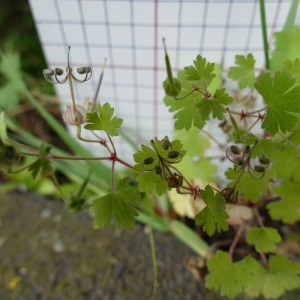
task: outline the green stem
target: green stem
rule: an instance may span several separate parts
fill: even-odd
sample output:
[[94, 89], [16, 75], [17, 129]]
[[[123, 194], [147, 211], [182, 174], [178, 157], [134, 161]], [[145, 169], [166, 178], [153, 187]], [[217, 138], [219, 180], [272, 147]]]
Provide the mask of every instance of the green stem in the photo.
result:
[[260, 10], [261, 24], [263, 40], [264, 49], [265, 63], [266, 69], [270, 69], [269, 50], [269, 48], [267, 36], [267, 25], [266, 20], [265, 5], [265, 1], [263, 0], [261, 0], [259, 1], [260, 5]]
[[[200, 91], [198, 90], [192, 89], [194, 90], [192, 90], [185, 95], [181, 97], [174, 97], [175, 100], [182, 100], [189, 96], [191, 94], [195, 91]], [[203, 94], [201, 91], [200, 92]]]

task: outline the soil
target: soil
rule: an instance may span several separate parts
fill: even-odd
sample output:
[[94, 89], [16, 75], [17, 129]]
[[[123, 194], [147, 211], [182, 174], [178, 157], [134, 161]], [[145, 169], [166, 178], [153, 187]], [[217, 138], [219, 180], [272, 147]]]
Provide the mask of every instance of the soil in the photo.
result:
[[105, 300], [118, 299], [122, 300], [143, 299], [225, 299], [214, 293], [205, 289], [202, 282], [196, 279], [184, 264], [184, 258], [196, 256], [192, 251], [169, 234], [158, 232], [154, 233], [156, 248], [158, 272], [158, 287], [154, 296], [154, 280], [152, 260], [148, 234], [142, 225], [137, 225], [134, 230], [126, 231], [117, 231], [112, 224], [107, 230], [96, 230], [92, 228], [92, 219], [88, 212], [75, 215], [68, 211], [61, 203], [30, 193], [13, 192], [0, 195], [0, 221], [0, 299], [10, 300], [73, 299]]

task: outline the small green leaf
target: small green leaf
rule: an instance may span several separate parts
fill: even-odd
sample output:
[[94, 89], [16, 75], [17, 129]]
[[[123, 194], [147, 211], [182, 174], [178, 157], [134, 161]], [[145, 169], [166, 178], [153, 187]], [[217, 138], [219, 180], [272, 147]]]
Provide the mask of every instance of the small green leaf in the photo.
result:
[[93, 220], [94, 218], [94, 228], [105, 228], [109, 226], [112, 217], [114, 217], [117, 228], [132, 229], [135, 223], [135, 217], [139, 215], [137, 211], [133, 206], [132, 203], [136, 201], [140, 198], [139, 194], [136, 189], [129, 185], [129, 178], [125, 178], [121, 180], [116, 188], [116, 190], [102, 197], [95, 199], [89, 210], [94, 213]]
[[48, 153], [51, 147], [45, 143], [42, 143], [40, 147], [40, 150], [39, 157], [35, 162], [30, 165], [28, 169], [32, 174], [34, 180], [40, 171], [43, 175], [48, 175], [53, 173], [53, 168], [51, 164], [51, 162], [47, 156]]
[[275, 49], [272, 54], [270, 62], [271, 68], [273, 70], [279, 70], [282, 68], [283, 64], [286, 59], [295, 60], [293, 59], [299, 58], [300, 31], [300, 27], [295, 27], [290, 30], [283, 30], [279, 32], [275, 33]]
[[220, 290], [220, 294], [227, 297], [232, 298], [236, 297], [238, 295], [243, 293], [243, 289], [248, 285], [253, 284], [254, 279], [256, 275], [262, 268], [252, 257], [248, 256], [241, 261], [234, 263], [231, 260], [228, 253], [221, 251], [217, 251], [216, 255], [208, 260], [207, 265], [210, 273], [206, 276], [206, 282], [205, 286], [216, 291]]
[[123, 121], [122, 119], [117, 117], [113, 117], [114, 110], [115, 109], [111, 107], [109, 103], [105, 103], [102, 107], [101, 104], [98, 109], [98, 112], [88, 113], [87, 114], [87, 123], [90, 123], [84, 126], [84, 128], [90, 130], [103, 130], [109, 134], [113, 136], [118, 136], [119, 134], [117, 129], [120, 128], [121, 125]]
[[[201, 116], [196, 108], [196, 106], [200, 101], [203, 97], [203, 95], [195, 92], [183, 100], [178, 101], [171, 97], [165, 96], [164, 101], [165, 105], [170, 107], [169, 110], [171, 112], [176, 112], [174, 116], [175, 122], [175, 129], [180, 130], [182, 129], [189, 130], [192, 126], [201, 129], [205, 126], [206, 121], [201, 118]], [[184, 86], [183, 92], [187, 93], [188, 91]], [[179, 71], [178, 76], [183, 76]]]
[[139, 191], [148, 193], [149, 194], [156, 192], [159, 196], [163, 194], [168, 190], [170, 189], [167, 184], [166, 180], [159, 175], [154, 172], [148, 172], [146, 173], [140, 174], [137, 178], [137, 179], [139, 183]]
[[284, 294], [288, 291], [295, 289], [300, 287], [300, 264], [294, 261], [289, 260], [285, 255], [273, 255], [269, 257], [269, 269], [258, 268], [254, 274], [253, 273], [251, 284], [247, 284], [245, 287], [245, 292], [250, 296], [254, 298], [260, 295], [264, 296], [267, 299], [278, 299]]
[[255, 61], [252, 54], [250, 52], [246, 57], [242, 55], [236, 55], [235, 58], [235, 63], [238, 67], [230, 67], [228, 74], [228, 77], [234, 80], [237, 80], [240, 89], [243, 89], [247, 87], [252, 88], [254, 88], [255, 76], [254, 69]]
[[82, 211], [86, 208], [87, 204], [87, 200], [84, 194], [85, 190], [90, 179], [91, 174], [90, 172], [81, 185], [78, 191], [74, 194], [70, 196], [70, 201], [68, 201], [68, 207], [73, 213], [77, 213]]
[[300, 205], [299, 201], [300, 187], [300, 182], [293, 182], [289, 180], [284, 180], [279, 187], [276, 188], [276, 193], [282, 200], [272, 202], [267, 205], [267, 208], [272, 218], [276, 220], [280, 220], [285, 223], [292, 224], [300, 220]]
[[200, 55], [198, 55], [194, 61], [194, 66], [185, 67], [184, 69], [187, 75], [186, 79], [191, 81], [198, 80], [205, 80], [206, 82], [206, 86], [209, 86], [210, 83], [215, 76], [214, 71], [215, 64], [213, 63], [206, 62], [206, 59], [204, 58]]
[[280, 131], [284, 133], [292, 131], [298, 123], [299, 119], [293, 113], [300, 113], [300, 101], [298, 100], [300, 97], [300, 86], [293, 87], [295, 80], [287, 71], [277, 71], [274, 77], [268, 73], [261, 74], [255, 84], [255, 87], [262, 96], [268, 107], [266, 116], [262, 124], [262, 128], [273, 135]]
[[214, 194], [213, 190], [208, 184], [203, 191], [202, 189], [200, 192], [206, 207], [195, 216], [196, 225], [203, 225], [203, 230], [210, 236], [215, 233], [216, 229], [219, 233], [221, 230], [228, 231], [228, 225], [227, 220], [229, 216], [225, 210], [225, 198], [218, 193]]
[[279, 243], [281, 240], [281, 238], [277, 230], [273, 228], [269, 228], [263, 227], [265, 228], [252, 228], [248, 229], [247, 236], [246, 238], [248, 243], [251, 244], [255, 245], [255, 248], [257, 252], [275, 252], [276, 248], [275, 243]]
[[228, 113], [224, 105], [227, 105], [233, 102], [233, 98], [226, 93], [225, 94], [225, 89], [218, 89], [214, 95], [211, 99], [205, 99], [200, 101], [196, 106], [199, 110], [200, 115], [203, 120], [209, 120], [209, 115], [212, 114], [213, 118], [218, 118], [216, 119], [223, 120], [224, 118], [224, 113]]
[[94, 223], [93, 221], [94, 227], [94, 228], [98, 229], [99, 228], [107, 228], [109, 225], [112, 218], [113, 214], [112, 202], [114, 201], [115, 195], [112, 193], [109, 194], [104, 196], [100, 198], [95, 199], [93, 203], [90, 208], [90, 211], [95, 214], [93, 217]]
[[288, 60], [285, 61], [283, 66], [283, 70], [284, 70], [290, 73], [291, 76], [296, 79], [296, 80], [295, 84], [299, 85], [300, 83], [300, 59], [298, 58], [297, 57], [294, 61]]

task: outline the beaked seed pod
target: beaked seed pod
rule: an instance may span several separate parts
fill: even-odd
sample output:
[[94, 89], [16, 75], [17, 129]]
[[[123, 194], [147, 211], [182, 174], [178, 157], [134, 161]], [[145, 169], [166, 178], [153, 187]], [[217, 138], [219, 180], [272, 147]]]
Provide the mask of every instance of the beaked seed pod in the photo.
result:
[[153, 163], [154, 162], [154, 158], [152, 157], [146, 157], [148, 158], [144, 159], [144, 163], [143, 161], [144, 165], [149, 165]]
[[67, 106], [67, 108], [64, 114], [63, 115], [63, 119], [66, 124], [71, 125], [78, 125], [82, 124], [86, 122], [86, 111], [82, 106], [78, 105], [74, 108], [70, 106]]
[[240, 154], [240, 150], [239, 149], [236, 145], [232, 145], [231, 147], [230, 145], [230, 149], [233, 154], [238, 155]]

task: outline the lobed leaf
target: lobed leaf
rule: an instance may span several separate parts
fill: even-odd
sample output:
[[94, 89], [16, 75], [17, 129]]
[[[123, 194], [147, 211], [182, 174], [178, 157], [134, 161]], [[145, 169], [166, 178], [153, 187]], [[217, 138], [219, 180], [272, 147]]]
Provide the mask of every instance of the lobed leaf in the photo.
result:
[[114, 110], [115, 109], [111, 107], [109, 103], [105, 103], [103, 106], [99, 105], [98, 110], [98, 112], [88, 113], [87, 114], [87, 123], [90, 123], [84, 126], [84, 128], [90, 130], [103, 130], [109, 134], [113, 136], [118, 136], [119, 134], [118, 130], [116, 129], [119, 129], [123, 121], [123, 119], [117, 117], [113, 117]]
[[239, 89], [243, 89], [247, 87], [252, 88], [254, 88], [255, 76], [254, 68], [255, 62], [253, 56], [250, 52], [246, 57], [242, 55], [236, 55], [235, 58], [235, 63], [238, 67], [230, 67], [228, 74], [228, 77], [234, 80], [238, 81]]
[[186, 79], [189, 80], [202, 80], [202, 79], [206, 81], [206, 85], [209, 86], [209, 85], [212, 80], [216, 75], [213, 73], [214, 71], [215, 64], [213, 63], [206, 62], [206, 59], [201, 56], [202, 55], [197, 55], [196, 59], [192, 62], [194, 62], [194, 66], [185, 67], [184, 69], [187, 75]]
[[265, 227], [263, 228], [250, 228], [248, 229], [246, 239], [249, 244], [251, 244], [255, 245], [255, 248], [257, 252], [275, 252], [276, 248], [275, 244], [280, 242], [281, 238], [277, 230], [273, 228], [269, 228]]
[[216, 255], [208, 260], [207, 265], [210, 273], [206, 276], [206, 282], [205, 286], [216, 291], [220, 290], [220, 294], [227, 297], [232, 298], [236, 297], [237, 295], [242, 294], [245, 287], [254, 283], [255, 277], [260, 270], [263, 269], [252, 257], [248, 256], [243, 260], [239, 262], [233, 263], [230, 258], [228, 253], [221, 251], [217, 251]]
[[228, 231], [228, 225], [227, 220], [229, 216], [225, 210], [225, 198], [218, 193], [214, 194], [213, 190], [208, 184], [203, 191], [202, 189], [200, 192], [203, 200], [206, 205], [206, 207], [197, 214], [195, 218], [196, 225], [203, 225], [203, 229], [210, 237], [216, 231], [220, 232], [221, 230]]
[[51, 147], [45, 143], [42, 143], [40, 147], [39, 157], [35, 162], [30, 165], [28, 169], [32, 174], [33, 179], [35, 179], [39, 172], [43, 173], [44, 175], [51, 174], [53, 171], [53, 167], [52, 167], [50, 159], [47, 156], [48, 153]]
[[108, 227], [110, 223], [112, 218], [114, 217], [117, 228], [132, 229], [135, 223], [135, 217], [139, 215], [137, 211], [133, 206], [132, 203], [136, 201], [140, 197], [137, 191], [129, 185], [129, 178], [125, 178], [120, 181], [118, 185], [114, 191], [102, 197], [95, 199], [93, 203], [90, 208], [91, 212], [95, 214], [93, 215], [94, 225], [95, 228], [104, 228]]
[[296, 222], [300, 220], [300, 206], [299, 199], [300, 189], [300, 185], [298, 181], [296, 182], [288, 180], [284, 180], [279, 187], [277, 187], [275, 191], [281, 198], [279, 201], [275, 201], [268, 204], [267, 207], [269, 213], [274, 220], [280, 220], [285, 223], [291, 224]]
[[228, 113], [224, 105], [227, 105], [233, 102], [233, 98], [226, 93], [225, 94], [225, 89], [218, 89], [214, 95], [211, 99], [204, 99], [199, 102], [196, 106], [198, 109], [202, 119], [205, 120], [209, 120], [209, 115], [212, 114], [213, 118], [218, 118], [216, 119], [223, 120], [224, 118], [224, 113]]
[[152, 171], [153, 172], [149, 172], [141, 174], [137, 177], [137, 179], [139, 183], [139, 191], [148, 193], [149, 194], [155, 193], [155, 191], [158, 195], [162, 195], [168, 190], [170, 190], [167, 183], [164, 178]]
[[300, 86], [293, 87], [295, 80], [288, 71], [277, 71], [274, 76], [268, 73], [261, 74], [255, 84], [255, 87], [262, 96], [268, 107], [266, 116], [262, 124], [262, 128], [264, 129], [272, 135], [276, 134], [279, 130], [283, 133], [289, 132], [293, 130], [299, 121], [299, 118], [292, 113], [300, 113]]

